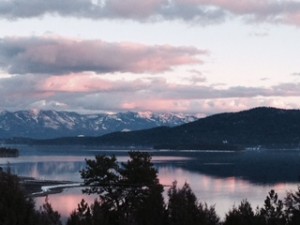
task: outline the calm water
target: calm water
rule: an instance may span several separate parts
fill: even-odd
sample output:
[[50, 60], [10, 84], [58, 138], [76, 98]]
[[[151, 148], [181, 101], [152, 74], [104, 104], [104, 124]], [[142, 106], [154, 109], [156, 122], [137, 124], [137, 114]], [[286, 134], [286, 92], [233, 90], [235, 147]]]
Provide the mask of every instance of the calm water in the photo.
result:
[[[258, 205], [262, 205], [267, 193], [273, 188], [281, 197], [285, 196], [286, 191], [294, 191], [299, 183], [300, 175], [300, 151], [273, 151], [254, 151], [232, 152], [225, 152], [169, 151], [152, 151], [153, 160], [159, 172], [159, 179], [162, 184], [170, 185], [175, 179], [180, 187], [185, 182], [189, 183], [200, 201], [208, 203], [210, 205], [215, 205], [218, 214], [223, 217], [228, 210], [235, 204], [239, 204], [241, 200], [246, 198], [252, 203], [253, 208]], [[43, 179], [77, 181], [81, 181], [80, 177], [79, 170], [84, 168], [86, 158], [92, 158], [97, 154], [106, 154], [110, 155], [115, 154], [119, 161], [127, 161], [127, 150], [104, 151], [91, 148], [73, 147], [49, 147], [19, 146], [20, 152], [20, 157], [16, 158], [4, 158], [0, 159], [0, 164], [4, 167], [9, 164], [14, 173], [23, 176], [28, 176]], [[95, 196], [83, 196], [79, 188], [68, 189], [61, 193], [49, 196], [49, 200], [54, 208], [60, 212], [65, 219], [75, 209], [82, 198], [88, 199], [88, 201], [92, 202]], [[44, 198], [36, 198], [37, 205], [44, 203]]]

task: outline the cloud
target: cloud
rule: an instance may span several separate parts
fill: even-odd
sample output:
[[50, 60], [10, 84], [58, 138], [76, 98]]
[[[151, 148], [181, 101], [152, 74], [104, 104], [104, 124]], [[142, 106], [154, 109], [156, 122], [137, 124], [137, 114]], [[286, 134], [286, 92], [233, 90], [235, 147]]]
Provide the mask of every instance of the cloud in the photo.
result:
[[249, 20], [277, 23], [284, 23], [300, 25], [300, 2], [295, 0], [283, 1], [285, 0], [243, 0], [239, 1], [227, 0], [149, 0], [145, 1], [135, 0], [53, 0], [49, 1], [35, 0], [8, 0], [0, 2], [0, 17], [9, 19], [13, 19], [39, 17], [50, 14], [65, 17], [87, 18], [96, 19], [125, 19], [141, 21], [174, 20], [192, 21], [202, 24], [207, 24], [221, 22], [232, 16], [243, 17]]
[[[193, 5], [209, 4], [226, 11], [235, 16], [240, 16], [245, 18], [248, 20], [253, 20], [257, 22], [285, 23], [289, 24], [300, 25], [300, 20], [299, 16], [300, 10], [300, 2], [293, 0], [288, 1], [280, 0], [244, 0], [240, 1], [212, 0], [188, 0], [186, 1]], [[186, 0], [178, 0], [184, 2]]]
[[49, 14], [69, 17], [99, 19], [127, 19], [143, 21], [164, 20], [194, 20], [203, 23], [218, 21], [224, 19], [224, 14], [222, 10], [216, 9], [211, 9], [204, 5], [197, 7], [190, 5], [182, 4], [182, 2], [175, 0], [149, 0], [145, 1], [133, 0], [98, 0], [94, 1], [90, 0], [53, 0], [49, 1], [35, 0], [29, 0], [25, 1], [21, 0], [0, 1], [0, 17], [11, 19], [39, 17]]
[[149, 88], [152, 83], [144, 80], [138, 79], [132, 81], [128, 81], [121, 79], [113, 81], [111, 80], [105, 79], [93, 73], [84, 73], [82, 74], [72, 74], [61, 76], [52, 76], [48, 77], [44, 80], [40, 81], [36, 86], [39, 91], [44, 92], [67, 93], [89, 93], [108, 92], [106, 93], [113, 92], [133, 92], [137, 90], [141, 90]]
[[175, 47], [167, 45], [159, 45], [153, 46], [131, 43], [112, 43], [99, 40], [76, 40], [57, 38], [36, 37], [38, 38], [6, 38], [0, 39], [0, 66], [4, 70], [11, 74], [63, 74], [77, 72], [93, 71], [99, 73], [129, 72], [134, 73], [160, 73], [170, 70], [176, 66], [195, 64], [201, 64], [202, 62], [198, 57], [207, 53], [194, 47]]
[[136, 111], [195, 112], [208, 114], [225, 111], [236, 111], [259, 106], [269, 106], [289, 108], [299, 108], [300, 88], [300, 83], [287, 83], [266, 87], [257, 87], [235, 86], [227, 88], [211, 85], [205, 85], [205, 83], [190, 83], [184, 84], [172, 83], [165, 78], [155, 76], [151, 76], [144, 78], [126, 79], [118, 77], [113, 78], [105, 76], [100, 76], [94, 73], [75, 73], [71, 74], [58, 76], [38, 76], [40, 75], [14, 76], [0, 79], [0, 95], [6, 98], [0, 98], [0, 103], [1, 107], [11, 110], [37, 108], [42, 109], [68, 110], [89, 112], [96, 111], [125, 111], [129, 110]]
[[294, 76], [300, 76], [300, 72], [295, 72], [290, 75]]
[[158, 85], [147, 84], [147, 89], [141, 86], [134, 91], [130, 91], [130, 83], [127, 83], [128, 87], [122, 92], [113, 91], [107, 92], [87, 93], [72, 99], [68, 99], [68, 105], [76, 105], [91, 110], [126, 111], [160, 111], [168, 112], [172, 111], [177, 112], [189, 112], [210, 114], [219, 112], [230, 111], [237, 111], [259, 106], [269, 106], [287, 108], [299, 108], [300, 84], [286, 84], [278, 85], [266, 88], [262, 87], [258, 88], [244, 87], [232, 87], [225, 89], [219, 89], [212, 86], [184, 85], [171, 85], [163, 81]]

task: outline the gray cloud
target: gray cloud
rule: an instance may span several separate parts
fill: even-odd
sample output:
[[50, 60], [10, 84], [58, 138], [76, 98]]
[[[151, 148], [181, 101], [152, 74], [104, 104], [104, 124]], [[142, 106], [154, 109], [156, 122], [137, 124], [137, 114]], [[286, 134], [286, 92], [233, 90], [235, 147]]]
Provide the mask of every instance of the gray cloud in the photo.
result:
[[93, 71], [98, 73], [117, 72], [146, 73], [160, 73], [171, 69], [176, 66], [202, 63], [198, 56], [206, 53], [205, 51], [192, 47], [175, 47], [163, 45], [159, 46], [152, 46], [130, 43], [111, 43], [97, 40], [85, 41], [80, 41], [67, 39], [51, 38], [5, 38], [0, 40], [0, 66], [4, 70], [11, 74], [62, 74], [74, 72]]
[[290, 75], [294, 76], [300, 76], [300, 72], [295, 72]]
[[53, 0], [49, 1], [37, 0], [30, 0], [26, 1], [20, 0], [10, 0], [6, 1], [0, 1], [0, 16], [6, 18], [11, 19], [26, 18], [37, 17], [42, 16], [46, 14], [55, 14], [63, 16], [70, 16], [79, 17], [83, 15], [93, 11], [91, 1], [87, 0]]
[[244, 17], [248, 20], [263, 21], [278, 23], [286, 23], [300, 25], [299, 12], [300, 14], [300, 2], [294, 0], [288, 1], [270, 1], [266, 0], [258, 1], [250, 0], [246, 1], [202, 0], [149, 0], [145, 1], [135, 0], [55, 0], [48, 1], [38, 0], [8, 0], [0, 2], [0, 17], [10, 19], [15, 19], [36, 17], [40, 17], [48, 14], [69, 17], [99, 19], [126, 19], [142, 21], [173, 20], [193, 21], [202, 24], [209, 24], [223, 21], [231, 15], [235, 16]]
[[223, 10], [217, 9], [212, 9], [204, 5], [197, 7], [190, 5], [183, 4], [177, 1], [159, 0], [150, 0], [146, 1], [132, 0], [100, 0], [96, 1], [88, 0], [53, 0], [49, 1], [35, 0], [29, 0], [25, 1], [21, 0], [0, 1], [0, 17], [11, 19], [38, 17], [48, 14], [81, 18], [102, 19], [102, 18], [115, 19], [129, 19], [143, 21], [150, 21], [163, 19], [172, 20], [176, 19], [185, 20], [194, 20], [203, 23], [218, 21], [224, 19], [224, 14]]

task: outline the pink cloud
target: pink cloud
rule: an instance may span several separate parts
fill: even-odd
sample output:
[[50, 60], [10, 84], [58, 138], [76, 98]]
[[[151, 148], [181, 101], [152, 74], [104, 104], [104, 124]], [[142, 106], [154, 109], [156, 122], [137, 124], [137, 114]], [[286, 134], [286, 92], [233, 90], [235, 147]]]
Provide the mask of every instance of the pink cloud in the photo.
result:
[[146, 100], [142, 100], [130, 101], [131, 102], [125, 101], [125, 102], [121, 104], [120, 108], [124, 110], [139, 111], [143, 110], [160, 111], [166, 111], [164, 112], [173, 111], [184, 112], [188, 110], [189, 102], [188, 100], [176, 99], [150, 99]]
[[68, 75], [62, 76], [52, 76], [48, 78], [40, 84], [39, 89], [45, 91], [45, 92], [49, 91], [62, 92], [84, 92], [105, 91], [115, 89], [113, 84], [114, 83], [107, 80], [101, 79], [101, 78], [90, 75], [72, 74]]
[[285, 21], [286, 23], [293, 24], [297, 26], [300, 26], [300, 9], [299, 12], [290, 14], [286, 16]]
[[36, 85], [36, 90], [44, 92], [56, 92], [79, 93], [83, 93], [106, 92], [130, 92], [147, 89], [151, 83], [140, 79], [132, 80], [134, 81], [120, 79], [112, 80], [105, 79], [98, 75], [91, 73], [81, 73], [79, 74], [71, 74], [58, 76], [54, 76], [48, 77], [44, 80], [39, 81]]
[[61, 74], [90, 71], [101, 73], [127, 72], [136, 73], [160, 73], [170, 70], [176, 66], [198, 64], [203, 63], [198, 57], [206, 54], [206, 51], [200, 50], [194, 47], [177, 47], [165, 45], [157, 45], [153, 46], [134, 43], [112, 43], [99, 40], [78, 40], [55, 38], [37, 37], [39, 38], [5, 38], [0, 40], [0, 54], [1, 60], [0, 65], [7, 71], [12, 74]]

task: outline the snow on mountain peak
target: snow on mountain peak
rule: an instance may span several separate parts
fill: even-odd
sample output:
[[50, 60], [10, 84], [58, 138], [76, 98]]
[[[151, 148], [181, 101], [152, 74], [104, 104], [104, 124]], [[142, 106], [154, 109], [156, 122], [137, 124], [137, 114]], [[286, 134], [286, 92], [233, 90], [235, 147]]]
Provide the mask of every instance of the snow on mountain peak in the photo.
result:
[[29, 111], [33, 114], [31, 115], [38, 116], [39, 115], [40, 111], [39, 109], [33, 109]]
[[137, 113], [139, 117], [148, 119], [152, 119], [153, 115], [153, 113], [148, 111], [144, 112], [139, 112]]
[[132, 112], [113, 113], [85, 114], [79, 114], [74, 112], [56, 111], [47, 110], [49, 111], [33, 109], [34, 110], [0, 113], [0, 138], [13, 137], [47, 138], [84, 135], [87, 136], [100, 136], [109, 133], [119, 131], [139, 130], [153, 128], [159, 126], [177, 126], [197, 119], [197, 117], [180, 115], [173, 113]]

